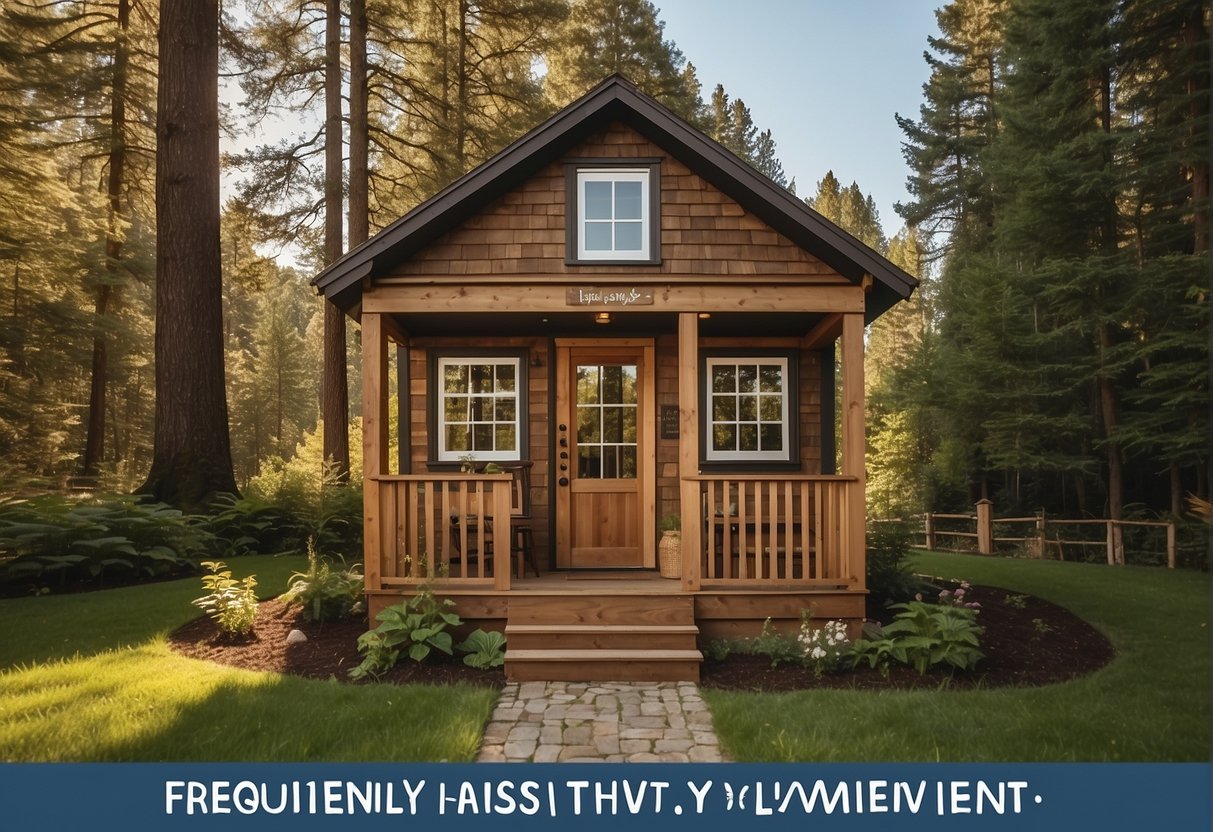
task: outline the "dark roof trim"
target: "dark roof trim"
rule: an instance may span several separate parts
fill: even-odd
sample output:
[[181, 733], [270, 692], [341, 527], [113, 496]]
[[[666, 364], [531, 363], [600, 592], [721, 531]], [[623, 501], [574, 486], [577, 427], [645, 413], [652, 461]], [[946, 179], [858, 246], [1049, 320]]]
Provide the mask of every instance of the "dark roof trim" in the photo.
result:
[[596, 130], [616, 120], [633, 127], [775, 229], [856, 284], [868, 273], [875, 279], [867, 316], [870, 320], [911, 294], [918, 281], [697, 130], [616, 74], [481, 165], [459, 179], [327, 267], [311, 281], [331, 300], [350, 313], [359, 305], [362, 279], [374, 272], [386, 271], [478, 211], [482, 206], [525, 181]]

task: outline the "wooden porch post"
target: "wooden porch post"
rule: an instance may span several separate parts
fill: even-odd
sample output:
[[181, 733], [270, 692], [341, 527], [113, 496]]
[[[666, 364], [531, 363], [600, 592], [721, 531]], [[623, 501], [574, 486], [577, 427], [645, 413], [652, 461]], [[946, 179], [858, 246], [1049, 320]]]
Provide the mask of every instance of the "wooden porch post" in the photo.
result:
[[364, 513], [364, 564], [365, 586], [368, 591], [381, 590], [381, 563], [384, 550], [380, 517], [381, 485], [377, 478], [388, 471], [388, 369], [387, 334], [382, 313], [364, 313], [361, 319], [362, 369], [363, 467]]
[[865, 436], [864, 361], [864, 323], [862, 314], [844, 314], [841, 341], [842, 387], [842, 475], [854, 477], [855, 481], [847, 484], [843, 526], [848, 571], [860, 590], [866, 585], [865, 493], [866, 483], [865, 462], [866, 440]]
[[680, 428], [679, 451], [680, 503], [682, 556], [682, 588], [686, 591], [699, 591], [701, 583], [701, 533], [703, 522], [699, 482], [685, 479], [699, 473], [699, 432], [698, 315], [694, 312], [679, 313], [678, 344], [678, 369]]

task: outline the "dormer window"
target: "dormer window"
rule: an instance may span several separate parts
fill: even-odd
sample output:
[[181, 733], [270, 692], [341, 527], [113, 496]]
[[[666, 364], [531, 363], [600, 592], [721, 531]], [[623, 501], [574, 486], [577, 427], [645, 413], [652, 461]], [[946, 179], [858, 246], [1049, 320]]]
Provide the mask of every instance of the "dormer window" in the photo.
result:
[[568, 176], [569, 218], [566, 260], [569, 264], [611, 264], [620, 262], [659, 264], [659, 201], [658, 162], [643, 161], [570, 164]]

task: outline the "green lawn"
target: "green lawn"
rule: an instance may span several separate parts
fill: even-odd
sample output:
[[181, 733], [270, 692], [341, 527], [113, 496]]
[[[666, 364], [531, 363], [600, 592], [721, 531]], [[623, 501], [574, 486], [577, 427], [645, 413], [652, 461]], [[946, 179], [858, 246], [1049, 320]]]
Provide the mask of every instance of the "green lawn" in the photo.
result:
[[1118, 656], [1103, 670], [1072, 682], [1041, 688], [913, 692], [809, 691], [778, 695], [704, 691], [723, 745], [734, 759], [748, 761], [1207, 761], [1210, 757], [1209, 577], [1202, 573], [1157, 569], [919, 553], [914, 556], [914, 571], [1037, 595], [1062, 605], [1099, 628], [1114, 643]]
[[[181, 657], [166, 647], [165, 634], [198, 614], [189, 601], [202, 593], [197, 578], [85, 594], [0, 600], [0, 761], [459, 761], [473, 759], [496, 694], [481, 688], [342, 684], [239, 670]], [[261, 593], [268, 596], [284, 589], [288, 575], [306, 564], [302, 558], [249, 557], [230, 562], [236, 577], [255, 572]]]

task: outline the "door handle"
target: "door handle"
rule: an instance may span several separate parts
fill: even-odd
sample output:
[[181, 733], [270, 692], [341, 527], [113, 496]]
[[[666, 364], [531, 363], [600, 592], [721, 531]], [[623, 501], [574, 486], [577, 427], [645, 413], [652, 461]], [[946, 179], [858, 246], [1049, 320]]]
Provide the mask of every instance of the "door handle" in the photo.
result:
[[558, 481], [558, 484], [563, 487], [567, 487], [569, 484], [569, 478], [561, 476]]

